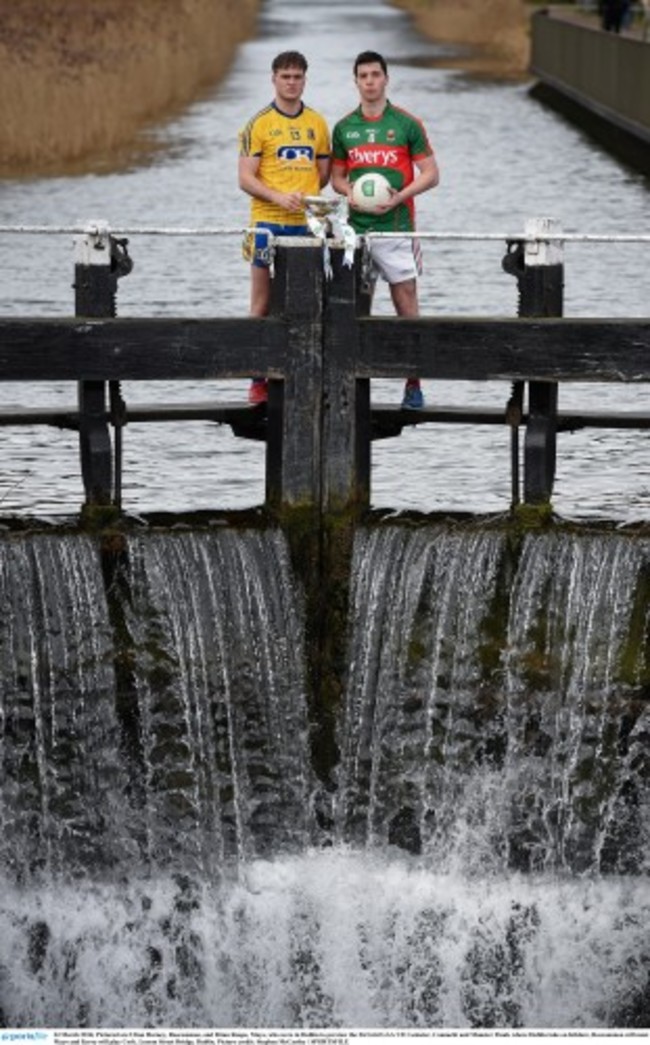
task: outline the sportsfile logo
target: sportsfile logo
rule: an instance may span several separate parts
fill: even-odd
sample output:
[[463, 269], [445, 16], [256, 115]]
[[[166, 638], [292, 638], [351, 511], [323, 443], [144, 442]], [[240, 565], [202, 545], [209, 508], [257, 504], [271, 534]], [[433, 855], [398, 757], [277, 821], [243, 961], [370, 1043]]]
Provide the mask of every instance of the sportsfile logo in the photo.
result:
[[398, 151], [395, 149], [391, 149], [355, 147], [349, 151], [349, 160], [354, 165], [371, 165], [389, 167], [398, 165]]
[[7, 1043], [32, 1043], [37, 1042], [41, 1045], [51, 1045], [54, 1041], [53, 1032], [48, 1030], [17, 1030], [6, 1030], [0, 1031], [0, 1042]]
[[277, 151], [277, 155], [279, 159], [287, 162], [297, 162], [303, 164], [312, 162], [314, 157], [314, 151], [312, 146], [306, 145], [283, 145]]

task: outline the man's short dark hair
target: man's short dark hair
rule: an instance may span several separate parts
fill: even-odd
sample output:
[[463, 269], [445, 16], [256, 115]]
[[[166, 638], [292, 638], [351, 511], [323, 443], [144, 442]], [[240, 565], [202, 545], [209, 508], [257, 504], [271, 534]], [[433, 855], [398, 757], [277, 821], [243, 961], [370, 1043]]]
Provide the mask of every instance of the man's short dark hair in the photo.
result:
[[307, 71], [308, 65], [307, 61], [304, 55], [297, 51], [290, 50], [282, 52], [276, 56], [272, 63], [272, 72], [276, 73], [279, 69], [298, 68], [305, 72]]
[[364, 51], [357, 55], [354, 64], [354, 75], [357, 76], [358, 68], [361, 65], [379, 63], [383, 71], [386, 76], [388, 71], [386, 60], [380, 53], [372, 51]]

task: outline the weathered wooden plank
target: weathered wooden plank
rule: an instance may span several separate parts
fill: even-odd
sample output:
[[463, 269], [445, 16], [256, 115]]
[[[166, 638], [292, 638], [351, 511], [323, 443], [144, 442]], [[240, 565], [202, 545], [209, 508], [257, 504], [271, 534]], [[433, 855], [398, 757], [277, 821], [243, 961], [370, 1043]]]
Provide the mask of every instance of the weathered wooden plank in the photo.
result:
[[285, 324], [279, 319], [225, 318], [189, 319], [169, 318], [80, 319], [76, 318], [46, 319], [0, 319], [0, 380], [170, 380], [235, 378], [253, 375], [282, 376], [287, 336]]
[[344, 266], [341, 253], [333, 256], [333, 277], [328, 288], [324, 317], [323, 418], [322, 470], [323, 480], [322, 498], [324, 512], [337, 511], [355, 504], [364, 508], [368, 506], [370, 494], [370, 474], [369, 381], [355, 378], [355, 363], [358, 337], [357, 308], [358, 271]]
[[414, 371], [425, 378], [444, 380], [486, 380], [595, 381], [650, 381], [650, 319], [561, 319], [436, 317], [416, 320], [378, 317], [360, 320], [359, 376], [403, 378]]
[[[127, 403], [124, 413], [124, 423], [151, 422], [169, 422], [191, 420], [205, 420], [220, 423], [253, 423], [263, 416], [257, 408], [242, 402], [225, 402], [217, 403], [207, 400], [182, 403], [139, 403], [130, 407]], [[79, 412], [73, 405], [68, 408], [42, 407], [24, 407], [16, 405], [0, 407], [0, 426], [45, 424], [65, 428], [78, 426]], [[103, 415], [104, 420], [111, 420], [110, 412], [108, 408]]]
[[[279, 502], [285, 506], [317, 506], [320, 502], [321, 480], [320, 452], [322, 397], [322, 324], [323, 290], [322, 253], [318, 246], [297, 251], [287, 250], [278, 252], [272, 289], [271, 307], [273, 315], [282, 317], [287, 346], [282, 395], [269, 398], [269, 437], [267, 445], [267, 498], [275, 505]], [[282, 406], [281, 417], [275, 416]], [[271, 477], [273, 490], [268, 489]]]
[[[104, 380], [78, 381], [79, 427], [79, 446], [86, 505], [111, 505], [117, 475], [109, 426], [103, 415], [106, 409], [107, 385]], [[101, 319], [114, 318], [116, 314], [116, 291], [118, 276], [111, 263], [112, 249], [96, 250], [97, 257], [91, 262], [88, 257], [89, 249], [93, 250], [88, 241], [84, 240], [83, 246], [79, 245], [79, 255], [75, 270], [75, 317]]]
[[584, 411], [558, 412], [558, 430], [570, 432], [586, 428], [623, 429], [644, 430], [650, 428], [650, 406], [648, 414], [633, 411], [596, 413], [592, 411]]
[[106, 384], [102, 381], [81, 382], [78, 387], [80, 454], [82, 475], [87, 504], [105, 505], [111, 503], [114, 473], [112, 448], [109, 427], [105, 419], [106, 403]]
[[[0, 426], [22, 426], [45, 425], [65, 429], [78, 430], [79, 424], [79, 411], [74, 407], [67, 409], [31, 407], [30, 408], [16, 406], [0, 409]], [[108, 420], [108, 413], [104, 416]]]
[[[186, 421], [203, 421], [234, 426], [242, 430], [257, 431], [259, 437], [265, 438], [266, 420], [263, 410], [240, 402], [216, 403], [210, 401], [187, 403], [150, 403], [127, 407], [125, 414], [125, 423], [164, 423]], [[374, 438], [397, 436], [403, 428], [426, 424], [476, 425], [501, 426], [508, 423], [504, 407], [473, 407], [433, 404], [417, 411], [405, 411], [398, 405], [374, 404], [371, 411]], [[558, 412], [558, 430], [567, 432], [588, 428], [643, 430], [650, 429], [650, 407], [648, 414], [636, 411], [606, 412], [582, 411]], [[0, 408], [0, 427], [45, 425], [65, 429], [77, 430], [80, 421], [77, 408], [27, 407], [14, 406]], [[524, 426], [528, 421], [528, 412], [523, 412], [519, 423]], [[107, 410], [103, 420], [110, 421], [110, 414]]]
[[[554, 484], [557, 453], [557, 423], [558, 383], [531, 381], [528, 385], [529, 420], [525, 430], [524, 449], [524, 500], [530, 504], [542, 504], [550, 502]], [[542, 318], [562, 317], [564, 277], [563, 248], [559, 242], [543, 242], [523, 246], [523, 268], [518, 277], [519, 304], [518, 313], [519, 317]], [[526, 223], [526, 230], [537, 235], [561, 233], [560, 225], [552, 219], [538, 219]], [[512, 453], [513, 487], [518, 484], [519, 462], [519, 446], [518, 433], [513, 429]], [[513, 478], [515, 467], [517, 471], [517, 483]], [[515, 440], [517, 444], [516, 461], [514, 453]], [[513, 385], [514, 389], [522, 386], [520, 382]], [[513, 507], [519, 501], [513, 497]]]
[[[375, 404], [372, 408], [372, 422], [373, 438], [386, 438], [399, 435], [403, 428], [426, 424], [477, 425], [501, 426], [509, 424], [505, 408], [431, 405], [416, 411], [404, 411], [399, 407], [386, 404]], [[558, 431], [571, 432], [587, 428], [639, 430], [650, 430], [650, 406], [648, 413], [633, 411], [616, 412], [572, 411], [558, 412], [557, 419]], [[528, 412], [523, 411], [518, 422], [522, 426], [528, 425], [530, 418]]]
[[[502, 319], [454, 317], [421, 318], [417, 320], [379, 317], [361, 319], [357, 376], [402, 377], [413, 370], [428, 378], [459, 380], [650, 381], [650, 319]], [[0, 319], [0, 380], [166, 380], [234, 378], [255, 374], [282, 377], [289, 335], [282, 318], [74, 320], [72, 319]]]
[[555, 476], [558, 389], [556, 383], [531, 382], [529, 386], [529, 415], [526, 427], [524, 454], [525, 481], [524, 486], [525, 499], [527, 503], [543, 503], [550, 500]]

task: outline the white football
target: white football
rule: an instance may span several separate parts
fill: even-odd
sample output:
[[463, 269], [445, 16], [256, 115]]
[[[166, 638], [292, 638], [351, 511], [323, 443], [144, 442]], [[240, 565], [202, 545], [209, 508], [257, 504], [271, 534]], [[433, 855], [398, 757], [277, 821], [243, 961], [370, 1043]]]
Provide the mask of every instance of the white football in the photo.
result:
[[376, 210], [378, 206], [382, 206], [388, 203], [391, 197], [391, 185], [385, 176], [379, 173], [370, 172], [362, 175], [354, 181], [352, 189], [352, 199], [355, 206], [361, 211], [372, 212]]

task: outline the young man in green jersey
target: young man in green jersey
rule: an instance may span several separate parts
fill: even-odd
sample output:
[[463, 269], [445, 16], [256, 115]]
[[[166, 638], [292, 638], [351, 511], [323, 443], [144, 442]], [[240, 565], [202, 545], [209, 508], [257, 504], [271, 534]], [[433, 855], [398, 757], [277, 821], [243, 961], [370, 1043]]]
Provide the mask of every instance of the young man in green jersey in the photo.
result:
[[[354, 76], [360, 99], [360, 105], [336, 124], [333, 131], [332, 186], [339, 193], [347, 196], [350, 206], [349, 222], [358, 234], [373, 232], [413, 232], [415, 228], [414, 197], [436, 186], [439, 180], [438, 166], [424, 126], [416, 117], [391, 103], [386, 95], [389, 79], [386, 60], [378, 52], [366, 51], [358, 55], [354, 64]], [[393, 303], [398, 316], [413, 317], [419, 314], [416, 280], [421, 271], [421, 253], [417, 240], [410, 235], [403, 238], [369, 239], [368, 244], [375, 280], [380, 274], [389, 284]], [[356, 209], [352, 200], [352, 187], [356, 178], [371, 171], [383, 174], [390, 184], [392, 192], [388, 203], [369, 212]], [[402, 406], [419, 409], [424, 403], [419, 378], [407, 379]]]

